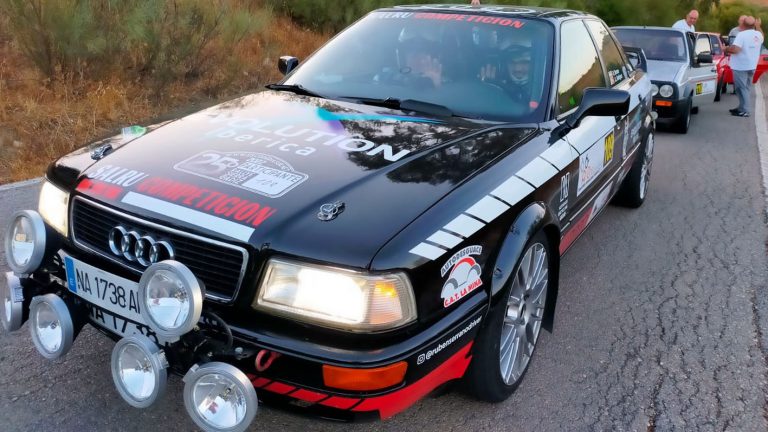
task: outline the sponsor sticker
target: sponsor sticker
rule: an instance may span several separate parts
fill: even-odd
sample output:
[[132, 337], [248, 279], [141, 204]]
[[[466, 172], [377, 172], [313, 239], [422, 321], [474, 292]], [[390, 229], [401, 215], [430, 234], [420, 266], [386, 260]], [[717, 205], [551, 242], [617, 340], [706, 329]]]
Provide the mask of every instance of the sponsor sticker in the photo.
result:
[[595, 200], [592, 211], [587, 222], [591, 222], [594, 218], [605, 206], [608, 200], [612, 188], [613, 182], [610, 182], [598, 195]]
[[[605, 169], [606, 146], [604, 145], [595, 144], [579, 156], [579, 174], [577, 190], [577, 196], [581, 194], [598, 176]], [[611, 156], [613, 151], [611, 150]]]
[[604, 165], [608, 165], [612, 161], [614, 152], [615, 135], [613, 131], [605, 137], [604, 144]]
[[418, 355], [417, 360], [417, 365], [421, 365], [452, 344], [463, 337], [479, 324], [482, 319], [482, 315], [470, 322], [462, 329], [455, 334], [449, 337], [444, 341], [438, 344], [434, 347]]
[[562, 202], [567, 201], [569, 193], [570, 175], [571, 174], [567, 172], [561, 177], [560, 200]]
[[244, 189], [271, 198], [280, 197], [307, 180], [308, 175], [297, 171], [287, 162], [282, 159], [270, 155], [253, 152], [221, 152], [209, 150], [197, 154], [175, 165], [175, 169], [184, 172]]
[[441, 293], [444, 306], [447, 308], [473, 291], [482, 286], [482, 266], [472, 257], [482, 254], [482, 246], [476, 245], [469, 246], [459, 251], [448, 259], [441, 269], [441, 276], [445, 277], [447, 273], [448, 279], [444, 284]]

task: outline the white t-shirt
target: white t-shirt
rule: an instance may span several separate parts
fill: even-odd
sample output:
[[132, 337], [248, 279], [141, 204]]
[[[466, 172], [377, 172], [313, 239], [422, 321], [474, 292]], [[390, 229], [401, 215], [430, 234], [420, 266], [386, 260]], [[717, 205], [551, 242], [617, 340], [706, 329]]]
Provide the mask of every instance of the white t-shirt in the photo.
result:
[[755, 70], [759, 59], [763, 41], [764, 41], [762, 34], [755, 30], [744, 30], [739, 33], [734, 40], [733, 45], [740, 47], [741, 51], [736, 54], [732, 54], [730, 60], [730, 66], [732, 70], [739, 71], [751, 71]]
[[695, 27], [692, 25], [688, 25], [685, 19], [681, 19], [673, 24], [672, 28], [677, 29], [684, 31], [696, 32], [695, 31]]

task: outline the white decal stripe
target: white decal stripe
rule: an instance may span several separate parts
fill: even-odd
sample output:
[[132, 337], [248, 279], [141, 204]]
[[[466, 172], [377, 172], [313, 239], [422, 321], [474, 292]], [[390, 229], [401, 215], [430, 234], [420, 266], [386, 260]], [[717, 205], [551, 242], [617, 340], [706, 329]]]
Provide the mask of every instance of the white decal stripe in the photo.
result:
[[552, 165], [545, 160], [539, 157], [538, 157], [517, 172], [517, 176], [536, 187], [543, 185], [547, 181], [555, 176], [558, 172]]
[[491, 196], [486, 196], [471, 207], [465, 212], [480, 219], [488, 223], [492, 221], [504, 212], [509, 209], [509, 206], [495, 198]]
[[540, 157], [555, 166], [560, 170], [564, 169], [578, 157], [578, 153], [564, 140], [559, 140], [540, 155]]
[[436, 259], [448, 251], [426, 243], [421, 243], [409, 251], [412, 253], [423, 257], [432, 260]]
[[429, 237], [427, 240], [428, 241], [441, 245], [449, 249], [453, 248], [460, 243], [463, 239], [459, 237], [444, 231], [439, 230]]
[[159, 215], [168, 216], [178, 220], [181, 220], [206, 229], [226, 235], [232, 238], [248, 242], [255, 229], [253, 228], [195, 210], [184, 207], [141, 194], [133, 192], [129, 192], [122, 198], [122, 202], [131, 205], [143, 208]]
[[462, 214], [457, 217], [446, 225], [444, 229], [457, 233], [464, 237], [469, 237], [485, 225], [481, 222]]
[[510, 205], [514, 205], [535, 190], [527, 183], [514, 176], [503, 183], [490, 193], [492, 195], [501, 199]]

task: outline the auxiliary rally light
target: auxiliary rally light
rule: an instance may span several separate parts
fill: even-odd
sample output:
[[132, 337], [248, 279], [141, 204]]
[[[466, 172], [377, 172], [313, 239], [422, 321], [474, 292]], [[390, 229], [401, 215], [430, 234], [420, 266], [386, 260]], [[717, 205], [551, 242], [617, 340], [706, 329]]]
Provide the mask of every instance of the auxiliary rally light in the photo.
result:
[[30, 305], [30, 331], [34, 344], [41, 355], [50, 360], [57, 359], [64, 356], [72, 346], [76, 333], [69, 307], [60, 297], [53, 293], [34, 297]]
[[169, 339], [176, 340], [193, 329], [198, 322], [201, 315], [204, 295], [204, 287], [188, 267], [176, 261], [167, 260], [151, 265], [143, 274], [139, 283], [139, 295], [142, 302], [141, 315], [151, 328], [159, 335]]
[[183, 379], [185, 386], [183, 392], [185, 406], [192, 420], [203, 430], [213, 432], [241, 432], [246, 430], [255, 417], [258, 407], [258, 399], [253, 385], [242, 371], [231, 365], [219, 361], [192, 366]]
[[0, 301], [2, 301], [2, 324], [6, 331], [11, 332], [18, 330], [24, 322], [24, 310], [23, 305], [24, 299], [22, 287], [19, 279], [13, 272], [8, 272], [4, 274], [5, 282], [0, 281]]
[[46, 233], [45, 224], [39, 213], [30, 210], [16, 212], [12, 218], [13, 222], [9, 225], [5, 237], [4, 248], [9, 267], [17, 274], [28, 274], [36, 271], [42, 262], [46, 247]]
[[167, 381], [167, 371], [168, 363], [162, 350], [144, 335], [134, 335], [122, 339], [116, 343], [111, 356], [111, 370], [114, 383], [119, 393], [128, 404], [137, 408], [144, 408], [153, 404], [164, 392]]

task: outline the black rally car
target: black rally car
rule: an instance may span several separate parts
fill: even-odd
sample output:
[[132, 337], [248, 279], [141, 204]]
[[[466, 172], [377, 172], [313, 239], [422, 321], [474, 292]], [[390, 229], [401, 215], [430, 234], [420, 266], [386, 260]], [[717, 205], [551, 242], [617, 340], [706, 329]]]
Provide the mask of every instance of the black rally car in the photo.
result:
[[16, 331], [26, 320], [36, 347], [47, 358], [63, 357], [87, 322], [117, 340], [110, 365], [117, 390], [131, 406], [146, 407], [158, 398], [169, 372], [184, 375], [186, 408], [196, 423], [206, 430], [243, 430], [252, 420], [259, 401], [287, 403], [319, 415], [343, 419], [391, 417], [446, 382], [463, 378], [468, 390], [484, 401], [502, 401], [519, 385], [532, 356], [540, 329], [551, 326], [557, 293], [559, 258], [612, 199], [637, 208], [646, 196], [653, 153], [650, 82], [642, 71], [633, 69], [608, 28], [599, 18], [573, 11], [505, 7], [411, 6], [373, 11], [323, 47], [300, 67], [294, 57], [279, 59], [286, 80], [265, 90], [156, 127], [125, 129], [121, 135], [88, 146], [52, 163], [41, 191], [39, 210], [18, 212], [7, 231], [5, 249], [12, 269], [2, 283], [5, 328]]

